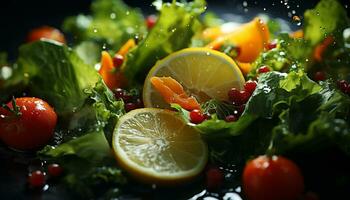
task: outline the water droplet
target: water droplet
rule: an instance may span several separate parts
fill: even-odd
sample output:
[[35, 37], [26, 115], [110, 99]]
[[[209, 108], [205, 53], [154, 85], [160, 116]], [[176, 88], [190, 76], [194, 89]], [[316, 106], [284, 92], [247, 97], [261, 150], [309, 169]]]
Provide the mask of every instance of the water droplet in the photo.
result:
[[0, 118], [4, 119], [5, 117], [5, 115], [0, 115]]
[[321, 14], [317, 11], [316, 14], [318, 16]]
[[206, 52], [206, 55], [209, 56], [212, 54], [210, 52]]
[[245, 7], [244, 12], [247, 13], [248, 11], [247, 7], [246, 9]]
[[292, 14], [295, 15], [296, 13], [296, 11], [294, 10], [292, 10]]
[[247, 1], [243, 1], [243, 4], [242, 2], [243, 7], [247, 7], [248, 5]]
[[170, 31], [174, 33], [177, 29], [175, 28]]
[[130, 11], [126, 11], [126, 15], [129, 15], [130, 13]]
[[95, 27], [93, 30], [94, 33], [97, 33], [98, 31]]
[[111, 19], [115, 19], [116, 18], [116, 14], [115, 13], [111, 13], [110, 16]]
[[108, 46], [104, 43], [102, 47], [103, 50], [106, 50], [108, 48], [105, 46]]
[[29, 76], [29, 74], [27, 73], [25, 73], [23, 74], [25, 78], [28, 78]]
[[264, 8], [262, 9], [265, 11], [268, 9]]

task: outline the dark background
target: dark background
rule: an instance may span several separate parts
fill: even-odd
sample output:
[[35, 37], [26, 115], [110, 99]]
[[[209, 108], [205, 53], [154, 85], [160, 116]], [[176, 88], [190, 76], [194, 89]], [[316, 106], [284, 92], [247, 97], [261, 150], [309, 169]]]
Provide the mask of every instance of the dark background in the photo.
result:
[[[13, 58], [16, 53], [18, 47], [25, 39], [26, 34], [33, 28], [45, 25], [50, 25], [59, 28], [63, 20], [67, 16], [75, 15], [79, 13], [88, 13], [91, 0], [14, 0], [2, 0], [0, 4], [0, 51], [7, 51]], [[209, 10], [219, 11], [219, 13], [236, 13], [244, 15], [252, 16], [259, 12], [267, 12], [274, 16], [276, 16], [288, 19], [288, 12], [295, 10], [297, 14], [302, 15], [303, 11], [308, 8], [311, 8], [319, 1], [315, 0], [301, 1], [303, 0], [288, 0], [289, 9], [279, 0], [266, 1], [256, 0], [246, 0], [248, 12], [244, 12], [243, 0], [207, 0]], [[128, 5], [135, 7], [139, 7], [146, 13], [150, 13], [154, 12], [153, 7], [151, 7], [152, 0], [124, 0]], [[349, 0], [341, 0], [344, 5], [350, 5]], [[265, 7], [267, 11], [263, 11]]]

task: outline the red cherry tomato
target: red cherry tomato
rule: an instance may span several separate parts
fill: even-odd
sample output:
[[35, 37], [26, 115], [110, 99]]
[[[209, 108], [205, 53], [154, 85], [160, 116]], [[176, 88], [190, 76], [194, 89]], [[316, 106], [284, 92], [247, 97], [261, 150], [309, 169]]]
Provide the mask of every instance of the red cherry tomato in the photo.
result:
[[201, 111], [197, 109], [195, 109], [191, 111], [190, 114], [190, 121], [195, 124], [199, 124], [203, 122], [205, 119], [206, 121], [206, 117], [207, 116], [203, 115]]
[[[36, 149], [43, 146], [48, 143], [53, 136], [57, 120], [57, 116], [53, 109], [49, 104], [42, 100], [37, 98], [31, 97], [24, 97], [15, 99], [15, 103], [18, 108], [20, 115], [17, 115], [3, 108], [0, 108], [0, 139], [6, 144], [10, 147], [15, 149], [22, 150], [31, 150]], [[8, 109], [15, 110], [11, 102], [7, 104]]]
[[31, 172], [28, 177], [28, 182], [30, 185], [30, 186], [35, 188], [42, 187], [44, 186], [46, 182], [45, 173], [41, 172], [43, 171], [36, 170], [36, 171]]
[[57, 177], [61, 175], [63, 171], [63, 169], [60, 165], [53, 163], [55, 164], [50, 164], [48, 167], [48, 172], [50, 176]]
[[66, 43], [65, 37], [64, 36], [62, 32], [55, 28], [47, 26], [43, 26], [43, 27], [36, 28], [30, 31], [27, 37], [27, 41], [30, 42], [36, 41], [42, 39], [40, 38], [44, 38], [54, 40], [62, 43]]
[[290, 160], [280, 156], [261, 156], [251, 161], [246, 164], [243, 174], [243, 189], [245, 194], [249, 200], [295, 200], [299, 198], [302, 194], [304, 187], [304, 182], [303, 177], [298, 167], [295, 163]]

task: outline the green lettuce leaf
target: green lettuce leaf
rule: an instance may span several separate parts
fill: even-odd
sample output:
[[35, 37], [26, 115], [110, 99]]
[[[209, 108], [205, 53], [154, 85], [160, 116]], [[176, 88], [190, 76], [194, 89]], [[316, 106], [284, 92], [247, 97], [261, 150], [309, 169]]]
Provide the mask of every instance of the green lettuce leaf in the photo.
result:
[[99, 45], [100, 49], [104, 48], [116, 50], [129, 39], [137, 36], [141, 37], [146, 31], [143, 16], [139, 10], [130, 8], [121, 0], [97, 0], [92, 3], [91, 8], [92, 13], [91, 16], [83, 15], [79, 15], [75, 17], [70, 17], [66, 19], [63, 25], [63, 30], [73, 35], [77, 43], [84, 41], [92, 41]]
[[49, 41], [40, 41], [21, 46], [19, 53], [19, 57], [17, 62], [19, 66], [24, 72], [30, 80], [28, 86], [32, 95], [46, 100], [54, 107], [56, 112], [60, 115], [64, 115], [66, 113], [70, 113], [83, 105], [83, 104], [88, 95], [84, 92], [85, 89], [92, 88], [100, 78], [96, 71], [91, 66], [87, 65], [70, 49], [63, 45]]
[[345, 9], [338, 0], [321, 0], [314, 9], [308, 10], [304, 13], [304, 23], [305, 21], [304, 30], [304, 36], [306, 40], [310, 41], [313, 46], [319, 43], [324, 40], [327, 36], [332, 35], [338, 38], [342, 38], [343, 29], [348, 28], [350, 22]]
[[110, 147], [104, 135], [103, 131], [95, 131], [55, 147], [48, 146], [38, 153], [39, 157], [50, 162], [60, 163], [66, 172], [65, 176], [62, 180], [64, 185], [69, 187], [74, 193], [78, 193], [82, 197], [91, 199], [99, 197], [111, 188], [117, 188], [126, 183], [126, 179], [120, 169], [116, 167], [114, 157], [110, 150]]
[[122, 68], [129, 81], [136, 81], [140, 83], [143, 83], [145, 77], [150, 69], [157, 61], [178, 50], [188, 47], [191, 43], [191, 39], [196, 32], [196, 28], [198, 27], [198, 22], [197, 18], [205, 9], [205, 0], [195, 0], [194, 2], [188, 3], [179, 3], [175, 1], [171, 3], [165, 3], [161, 4], [160, 16], [156, 24], [148, 34], [146, 38], [140, 42], [138, 46], [128, 53], [127, 59]]

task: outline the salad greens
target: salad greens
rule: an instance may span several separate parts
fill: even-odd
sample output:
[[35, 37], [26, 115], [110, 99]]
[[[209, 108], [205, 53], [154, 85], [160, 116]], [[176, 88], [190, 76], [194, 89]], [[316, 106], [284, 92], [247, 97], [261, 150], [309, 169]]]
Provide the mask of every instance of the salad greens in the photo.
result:
[[[117, 165], [110, 149], [111, 140], [114, 127], [120, 117], [125, 113], [123, 101], [115, 98], [114, 94], [105, 84], [94, 66], [99, 61], [101, 49], [108, 49], [112, 52], [117, 51], [128, 39], [138, 37], [139, 43], [129, 51], [121, 69], [133, 87], [140, 87], [148, 71], [160, 59], [176, 51], [193, 45], [195, 35], [206, 27], [221, 25], [223, 21], [213, 14], [207, 14], [202, 21], [199, 16], [206, 10], [206, 0], [200, 0], [165, 3], [158, 1], [153, 2], [160, 13], [156, 24], [150, 31], [146, 30], [143, 16], [139, 10], [130, 8], [120, 0], [95, 0], [91, 7], [92, 15], [80, 15], [66, 19], [62, 29], [75, 36], [73, 48], [50, 40], [42, 40], [20, 46], [18, 59], [12, 66], [11, 76], [3, 77], [0, 70], [0, 102], [6, 102], [14, 95], [24, 92], [28, 95], [45, 99], [55, 110], [59, 118], [53, 142], [37, 153], [41, 159], [59, 163], [66, 169], [66, 175], [62, 181], [85, 198], [97, 198], [96, 189], [102, 194], [119, 193], [111, 188], [120, 188], [128, 182], [127, 177]], [[280, 27], [275, 21], [270, 20], [270, 31], [277, 42], [276, 48], [263, 52], [253, 64], [253, 69], [247, 77], [257, 79], [258, 83], [238, 121], [232, 123], [224, 121], [224, 116], [238, 108], [234, 105], [213, 99], [202, 105], [203, 111], [212, 117], [197, 125], [191, 123], [189, 112], [176, 104], [171, 105], [189, 124], [199, 130], [209, 146], [210, 158], [211, 162], [226, 166], [243, 164], [252, 157], [263, 154], [317, 153], [319, 150], [331, 147], [339, 148], [350, 157], [350, 97], [338, 89], [334, 81], [340, 78], [349, 78], [350, 66], [350, 51], [342, 32], [350, 26], [350, 21], [343, 6], [336, 0], [321, 0], [316, 8], [305, 11], [304, 38], [293, 38], [287, 33], [280, 33]], [[328, 37], [332, 36], [333, 40], [320, 61], [314, 58], [314, 50]], [[324, 70], [330, 79], [324, 81], [316, 82], [309, 78], [318, 70]], [[264, 65], [269, 66], [273, 71], [259, 75], [255, 70]], [[0, 66], [7, 63], [7, 55], [0, 52]]]
[[100, 46], [100, 48], [104, 46], [104, 48], [117, 50], [129, 39], [136, 36], [141, 37], [145, 34], [146, 30], [144, 22], [143, 16], [139, 10], [130, 8], [122, 0], [95, 0], [91, 6], [91, 15], [79, 15], [75, 17], [71, 17], [66, 19], [63, 25], [63, 30], [72, 34], [76, 39], [78, 43], [81, 42], [91, 41]]
[[158, 60], [176, 51], [187, 47], [191, 44], [191, 40], [194, 35], [200, 28], [198, 20], [198, 16], [205, 11], [206, 5], [204, 0], [197, 0], [185, 4], [174, 1], [170, 3], [159, 4], [159, 1], [155, 2], [160, 12], [159, 20], [154, 27], [148, 34], [146, 38], [140, 42], [140, 44], [127, 55], [127, 60], [124, 64], [122, 69], [129, 80], [137, 81], [142, 84], [146, 75], [150, 69], [156, 62]]

